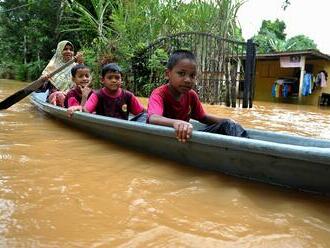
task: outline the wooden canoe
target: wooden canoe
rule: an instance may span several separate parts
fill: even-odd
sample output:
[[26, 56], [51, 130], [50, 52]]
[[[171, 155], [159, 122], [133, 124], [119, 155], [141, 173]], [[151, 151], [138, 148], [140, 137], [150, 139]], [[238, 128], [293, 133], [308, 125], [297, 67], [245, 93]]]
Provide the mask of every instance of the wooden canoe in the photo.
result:
[[141, 151], [154, 154], [186, 164], [196, 166], [204, 169], [217, 171], [236, 176], [270, 184], [284, 186], [304, 191], [319, 193], [330, 196], [330, 141], [296, 136], [266, 131], [248, 129], [249, 138], [243, 138], [227, 136], [197, 131], [203, 125], [197, 122], [192, 122], [194, 126], [193, 137], [186, 143], [181, 143], [176, 140], [173, 128], [111, 118], [87, 113], [77, 112], [69, 119], [66, 114], [66, 109], [46, 103], [46, 93], [33, 93], [31, 100], [33, 104], [46, 113], [69, 124], [90, 132], [116, 143]]

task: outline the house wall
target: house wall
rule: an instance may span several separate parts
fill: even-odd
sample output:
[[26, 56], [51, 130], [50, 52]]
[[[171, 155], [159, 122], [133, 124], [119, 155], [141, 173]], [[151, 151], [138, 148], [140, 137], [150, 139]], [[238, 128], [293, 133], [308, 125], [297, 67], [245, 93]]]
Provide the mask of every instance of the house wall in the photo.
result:
[[276, 79], [283, 77], [290, 77], [295, 78], [299, 81], [300, 72], [299, 68], [281, 68], [279, 58], [275, 60], [258, 60], [257, 58], [256, 64], [255, 87], [255, 95], [254, 100], [263, 101], [271, 101], [278, 102], [295, 103], [313, 105], [318, 105], [320, 97], [322, 93], [330, 93], [330, 61], [324, 60], [306, 60], [306, 64], [313, 64], [313, 74], [315, 77], [320, 70], [326, 70], [329, 75], [327, 87], [318, 89], [312, 92], [312, 94], [308, 96], [302, 96], [299, 102], [298, 96], [294, 97], [281, 98], [276, 98], [272, 96], [272, 87]]

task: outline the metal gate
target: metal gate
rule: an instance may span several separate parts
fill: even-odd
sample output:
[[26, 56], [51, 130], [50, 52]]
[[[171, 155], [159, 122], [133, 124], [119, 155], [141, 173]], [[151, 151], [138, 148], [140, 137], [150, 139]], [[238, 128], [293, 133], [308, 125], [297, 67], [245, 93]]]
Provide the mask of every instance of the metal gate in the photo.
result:
[[[224, 103], [228, 106], [234, 107], [241, 106], [244, 108], [251, 107], [254, 94], [255, 54], [256, 52], [255, 45], [251, 39], [246, 42], [236, 41], [222, 38], [208, 33], [188, 32], [184, 33], [180, 33], [159, 39], [135, 55], [132, 60], [132, 71], [134, 79], [134, 92], [142, 92], [143, 87], [148, 86], [150, 90], [164, 83], [163, 73], [168, 57], [162, 57], [158, 54], [164, 53], [168, 55], [175, 50], [180, 49], [187, 49], [193, 52], [197, 58], [198, 74], [195, 89], [198, 93], [202, 102], [213, 104], [220, 104]], [[154, 58], [160, 58], [161, 69], [149, 68]]]

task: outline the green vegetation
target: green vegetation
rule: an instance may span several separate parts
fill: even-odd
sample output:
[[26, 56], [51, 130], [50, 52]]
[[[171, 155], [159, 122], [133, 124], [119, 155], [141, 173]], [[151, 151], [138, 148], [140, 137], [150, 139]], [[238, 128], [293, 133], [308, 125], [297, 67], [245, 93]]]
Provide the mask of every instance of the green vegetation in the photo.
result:
[[317, 49], [317, 47], [313, 40], [312, 40], [306, 36], [302, 35], [298, 35], [286, 40], [286, 36], [285, 31], [286, 26], [284, 22], [277, 19], [274, 21], [264, 20], [258, 34], [253, 37], [254, 40], [258, 45], [257, 51], [260, 53], [266, 53], [286, 51], [292, 51], [308, 49]]
[[[94, 72], [98, 72], [100, 64], [112, 61], [118, 62], [126, 70], [130, 70], [130, 59], [139, 51], [158, 38], [179, 32], [193, 31], [210, 32], [224, 37], [242, 40], [241, 32], [238, 26], [236, 17], [237, 11], [244, 1], [240, 0], [214, 0], [210, 1], [194, 0], [190, 1], [178, 0], [111, 0], [0, 0], [0, 78], [5, 77], [29, 80], [37, 78], [53, 53], [58, 41], [65, 39], [72, 41], [76, 49], [84, 51], [87, 64], [92, 67]], [[160, 69], [158, 59], [165, 59], [159, 50], [149, 65], [153, 72], [151, 77], [155, 77]], [[94, 75], [94, 79], [99, 77]]]
[[8, 0], [6, 1], [0, 1], [0, 59], [0, 76], [7, 76], [12, 77], [18, 73], [20, 79], [29, 79], [39, 77], [41, 69], [45, 66], [45, 62], [51, 55], [51, 51], [56, 45], [59, 34], [59, 26], [61, 14], [61, 1], [50, 1], [46, 0], [32, 1]]

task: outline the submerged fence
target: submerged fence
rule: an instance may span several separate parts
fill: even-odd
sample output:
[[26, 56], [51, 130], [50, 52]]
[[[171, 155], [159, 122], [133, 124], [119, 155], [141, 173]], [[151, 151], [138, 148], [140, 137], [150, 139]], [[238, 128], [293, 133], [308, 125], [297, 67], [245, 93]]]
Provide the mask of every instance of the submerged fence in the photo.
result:
[[198, 67], [197, 83], [195, 89], [199, 95], [202, 102], [213, 104], [225, 104], [232, 107], [242, 106], [243, 108], [252, 107], [254, 91], [255, 59], [255, 44], [250, 40], [243, 42], [226, 39], [207, 33], [188, 32], [173, 35], [159, 39], [137, 54], [133, 57], [132, 62], [133, 83], [134, 91], [138, 93], [144, 92], [146, 94], [156, 87], [164, 83], [164, 70], [169, 54], [175, 50], [180, 49], [189, 49], [196, 55]]

